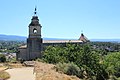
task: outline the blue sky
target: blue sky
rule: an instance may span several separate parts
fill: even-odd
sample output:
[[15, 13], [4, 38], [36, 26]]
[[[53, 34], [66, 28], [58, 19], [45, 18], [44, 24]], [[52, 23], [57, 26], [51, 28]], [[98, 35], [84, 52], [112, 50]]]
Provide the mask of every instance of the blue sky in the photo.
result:
[[0, 3], [0, 34], [14, 35], [27, 36], [28, 36], [28, 26], [31, 20], [34, 10], [36, 4], [37, 6], [37, 10], [39, 19], [42, 26], [42, 37], [55, 38], [61, 38], [78, 39], [81, 33], [82, 30], [86, 37], [88, 37], [88, 39], [120, 39], [120, 0], [1, 0]]

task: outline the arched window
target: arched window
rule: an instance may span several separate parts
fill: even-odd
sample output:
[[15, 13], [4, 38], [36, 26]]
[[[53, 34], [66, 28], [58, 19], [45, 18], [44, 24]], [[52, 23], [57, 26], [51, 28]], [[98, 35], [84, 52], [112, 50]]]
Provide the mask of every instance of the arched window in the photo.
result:
[[35, 34], [37, 33], [37, 29], [34, 28], [33, 31], [34, 35]]

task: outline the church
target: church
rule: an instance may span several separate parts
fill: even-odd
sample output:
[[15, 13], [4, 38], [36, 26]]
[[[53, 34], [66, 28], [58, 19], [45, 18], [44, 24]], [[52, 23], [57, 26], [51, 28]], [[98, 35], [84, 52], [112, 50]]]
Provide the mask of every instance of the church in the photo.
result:
[[38, 16], [36, 15], [37, 11], [36, 13], [36, 9], [35, 7], [34, 17], [33, 15], [30, 23], [28, 27], [29, 29], [29, 34], [27, 40], [27, 45], [20, 46], [18, 49], [18, 52], [16, 56], [17, 56], [17, 60], [33, 60], [39, 58], [41, 58], [43, 54], [42, 53], [43, 49], [44, 51], [43, 47], [51, 45], [51, 46], [56, 45], [69, 43], [76, 44], [80, 44], [85, 43], [90, 41], [85, 37], [83, 33], [81, 35], [79, 39], [77, 40], [43, 40], [41, 36], [41, 29], [42, 27], [40, 23], [39, 22]]

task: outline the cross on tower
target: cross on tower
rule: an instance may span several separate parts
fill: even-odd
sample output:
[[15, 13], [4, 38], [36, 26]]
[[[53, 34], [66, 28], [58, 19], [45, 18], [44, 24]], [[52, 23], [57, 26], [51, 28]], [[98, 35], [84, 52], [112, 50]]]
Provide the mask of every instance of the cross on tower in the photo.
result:
[[35, 6], [35, 11], [34, 13], [36, 16], [37, 12], [37, 8]]

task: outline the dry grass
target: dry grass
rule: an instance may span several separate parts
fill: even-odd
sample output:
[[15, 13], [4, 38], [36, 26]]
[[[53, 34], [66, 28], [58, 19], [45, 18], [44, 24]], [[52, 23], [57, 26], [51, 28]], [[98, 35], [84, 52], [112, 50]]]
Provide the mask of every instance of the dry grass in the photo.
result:
[[0, 63], [0, 65], [3, 65], [1, 66], [0, 67], [0, 71], [4, 69], [11, 68], [20, 68], [25, 67], [20, 63]]
[[0, 67], [0, 72], [6, 69], [8, 67]]
[[6, 79], [10, 78], [10, 76], [7, 72], [3, 71], [0, 71], [0, 79], [6, 80]]
[[5, 80], [11, 77], [10, 76], [7, 72], [4, 71], [8, 68], [5, 66], [0, 66], [0, 80]]
[[22, 64], [18, 63], [9, 63], [9, 66], [12, 68], [22, 68], [24, 66]]
[[44, 63], [40, 62], [36, 62], [35, 69], [36, 76], [36, 80], [81, 80], [75, 76], [69, 76], [65, 74], [56, 72], [54, 69], [54, 66], [56, 65]]
[[19, 68], [23, 67], [22, 64], [18, 64], [8, 63], [0, 63], [5, 65], [1, 66], [0, 67], [0, 80], [6, 80], [10, 78], [10, 75], [6, 72], [5, 71], [6, 69], [11, 68]]

